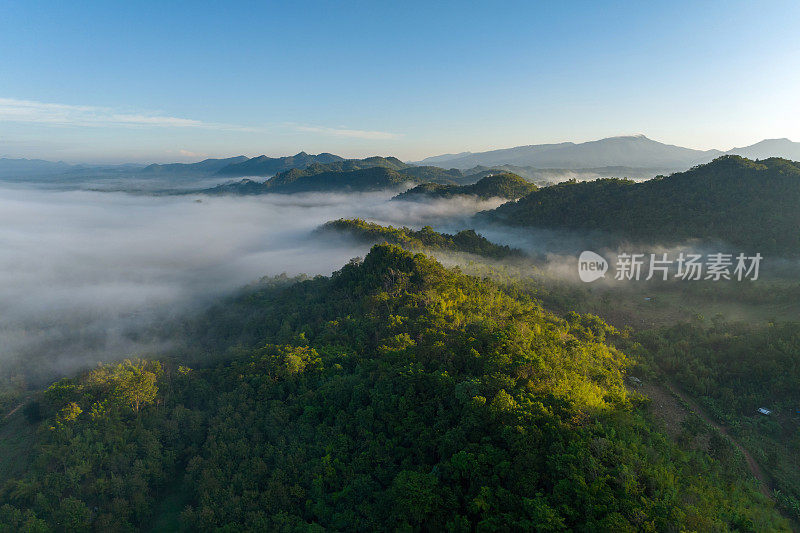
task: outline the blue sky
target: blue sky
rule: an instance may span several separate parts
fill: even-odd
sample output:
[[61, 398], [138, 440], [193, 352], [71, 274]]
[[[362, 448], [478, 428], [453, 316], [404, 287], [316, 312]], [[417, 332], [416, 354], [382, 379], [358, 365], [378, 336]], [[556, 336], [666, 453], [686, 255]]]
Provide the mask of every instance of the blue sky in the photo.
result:
[[748, 2], [51, 2], [0, 2], [0, 156], [41, 158], [91, 162], [196, 160], [206, 157], [330, 151], [345, 156], [388, 154], [411, 160], [446, 152], [472, 151], [534, 143], [589, 140], [620, 134], [643, 133], [656, 140], [698, 148], [728, 148], [750, 144], [764, 138], [787, 137], [800, 142], [800, 2]]

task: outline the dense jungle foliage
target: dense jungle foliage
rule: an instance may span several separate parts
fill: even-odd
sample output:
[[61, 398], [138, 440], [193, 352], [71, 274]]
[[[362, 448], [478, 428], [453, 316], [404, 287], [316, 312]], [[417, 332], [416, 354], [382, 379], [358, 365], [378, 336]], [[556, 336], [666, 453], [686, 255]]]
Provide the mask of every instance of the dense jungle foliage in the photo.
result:
[[469, 185], [455, 185], [432, 183], [423, 183], [394, 197], [399, 200], [410, 200], [436, 198], [450, 198], [454, 196], [475, 196], [482, 199], [495, 198], [516, 199], [524, 196], [536, 190], [536, 186], [518, 175], [510, 173], [501, 173], [487, 176], [482, 178], [476, 183]]
[[349, 171], [327, 171], [315, 174], [307, 174], [302, 171], [290, 171], [280, 174], [263, 182], [250, 179], [244, 179], [237, 182], [220, 185], [203, 192], [210, 194], [227, 194], [250, 195], [273, 193], [326, 192], [361, 192], [376, 191], [401, 187], [405, 183], [415, 180], [396, 171], [383, 167], [371, 167]]
[[738, 156], [723, 156], [710, 163], [682, 172], [641, 182], [619, 179], [603, 179], [587, 182], [569, 182], [542, 188], [515, 202], [503, 205], [485, 216], [510, 225], [600, 231], [634, 241], [669, 243], [695, 238], [707, 241], [723, 241], [749, 252], [774, 253], [797, 255], [800, 250], [800, 163], [778, 158], [754, 161]]
[[469, 253], [491, 258], [498, 259], [523, 256], [522, 251], [503, 245], [495, 244], [478, 234], [473, 229], [463, 230], [453, 235], [434, 231], [430, 226], [426, 226], [419, 230], [415, 230], [405, 227], [400, 228], [372, 223], [359, 219], [340, 219], [324, 224], [319, 230], [323, 232], [335, 232], [344, 233], [371, 244], [386, 243], [395, 244], [404, 248], [421, 251], [430, 250], [436, 250]]
[[182, 328], [192, 344], [163, 360], [130, 360], [56, 382], [25, 405], [25, 420], [35, 431], [23, 474], [2, 480], [0, 491], [0, 531], [92, 531], [181, 528], [191, 531], [449, 530], [454, 531], [788, 531], [788, 524], [758, 491], [735, 455], [713, 457], [701, 450], [680, 448], [654, 427], [644, 410], [645, 398], [627, 392], [622, 379], [631, 360], [609, 343], [620, 334], [595, 316], [571, 313], [560, 319], [523, 294], [443, 267], [432, 259], [389, 245], [378, 245], [361, 261], [353, 261], [332, 276], [285, 284], [264, 284], [220, 305]]
[[263, 155], [231, 163], [218, 170], [216, 174], [231, 176], [270, 176], [274, 174], [295, 168], [303, 168], [315, 164], [328, 164], [343, 161], [341, 157], [328, 153], [322, 153], [314, 155], [301, 152], [295, 155], [274, 158]]
[[[306, 166], [285, 170], [264, 181], [255, 180], [248, 178], [232, 183], [224, 184], [202, 191], [209, 194], [236, 194], [247, 195], [273, 193], [357, 191], [372, 191], [395, 188], [403, 184], [425, 182], [445, 184], [451, 184], [464, 177], [458, 169], [446, 169], [430, 166], [416, 166], [407, 164], [394, 157], [382, 157], [376, 156], [363, 159], [351, 159], [320, 163], [312, 162]], [[255, 172], [248, 175], [259, 175]]]
[[[672, 377], [748, 448], [771, 479], [772, 488], [778, 491], [779, 500], [790, 515], [800, 520], [800, 386], [800, 322], [772, 323], [765, 327], [715, 321], [712, 325], [699, 322], [679, 324], [656, 332], [641, 333], [640, 339], [660, 368]], [[768, 416], [757, 411], [760, 407], [771, 411]]]

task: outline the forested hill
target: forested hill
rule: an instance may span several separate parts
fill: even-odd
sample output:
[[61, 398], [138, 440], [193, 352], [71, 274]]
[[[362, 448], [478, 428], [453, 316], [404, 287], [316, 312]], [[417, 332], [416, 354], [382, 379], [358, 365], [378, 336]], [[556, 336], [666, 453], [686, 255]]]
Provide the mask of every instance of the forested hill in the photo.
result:
[[315, 181], [305, 179], [322, 174], [331, 176], [337, 173], [341, 173], [378, 168], [384, 168], [405, 176], [404, 181], [428, 181], [442, 183], [452, 183], [463, 176], [458, 169], [447, 170], [436, 167], [419, 167], [408, 165], [393, 157], [370, 157], [363, 159], [356, 159], [346, 160], [329, 164], [314, 164], [302, 169], [294, 169], [278, 174], [269, 180], [270, 186], [278, 188], [296, 184], [301, 181], [312, 185]]
[[290, 174], [305, 175], [310, 175], [328, 171], [349, 171], [375, 167], [382, 167], [397, 171], [411, 167], [394, 157], [373, 156], [362, 159], [347, 159], [326, 163], [314, 163], [303, 168], [291, 169], [287, 171]]
[[737, 156], [724, 156], [690, 170], [638, 183], [629, 180], [607, 179], [579, 183], [569, 182], [543, 188], [515, 202], [508, 203], [484, 215], [508, 225], [583, 230], [602, 230], [624, 238], [637, 241], [669, 243], [691, 238], [722, 241], [741, 248], [745, 251], [797, 255], [800, 248], [800, 163], [777, 158], [753, 161]]
[[395, 199], [402, 200], [413, 200], [431, 198], [449, 198], [455, 196], [474, 196], [484, 199], [496, 197], [510, 199], [516, 199], [535, 191], [537, 187], [523, 178], [513, 173], [498, 173], [481, 178], [478, 182], [471, 185], [461, 185], [426, 183], [421, 184], [398, 195]]
[[397, 188], [407, 182], [416, 180], [398, 172], [384, 167], [374, 167], [347, 171], [325, 171], [317, 173], [308, 173], [300, 171], [288, 171], [263, 182], [247, 179], [233, 183], [225, 184], [203, 191], [208, 194], [229, 194], [248, 195], [272, 193], [323, 192], [363, 192]]
[[367, 242], [371, 244], [386, 243], [399, 245], [406, 249], [412, 249], [418, 251], [426, 251], [430, 250], [468, 253], [498, 259], [513, 257], [520, 257], [524, 255], [521, 250], [493, 243], [471, 229], [463, 230], [455, 234], [449, 234], [436, 232], [428, 225], [417, 231], [407, 227], [398, 228], [391, 226], [384, 226], [359, 219], [340, 219], [328, 222], [318, 229], [320, 233], [328, 234], [333, 232], [347, 234], [363, 242]]
[[[23, 474], [0, 482], [0, 530], [114, 531], [140, 529], [203, 531], [422, 531], [768, 531], [789, 529], [768, 501], [744, 477], [736, 461], [720, 462], [701, 451], [679, 449], [649, 424], [637, 399], [629, 396], [622, 382], [628, 358], [607, 343], [617, 333], [595, 316], [572, 314], [563, 319], [544, 311], [533, 301], [391, 245], [382, 245], [332, 275], [281, 287], [262, 286], [209, 312], [205, 318], [185, 327], [196, 345], [175, 361], [126, 362], [55, 383], [24, 409], [28, 420], [37, 424], [36, 440], [16, 460]], [[187, 358], [203, 361], [204, 352], [227, 360], [214, 366], [187, 368]]]
[[304, 168], [294, 168], [279, 173], [267, 180], [263, 181], [244, 179], [238, 182], [224, 184], [201, 192], [211, 194], [258, 194], [273, 193], [357, 191], [370, 191], [395, 188], [405, 183], [433, 182], [451, 184], [462, 177], [461, 172], [455, 169], [447, 170], [436, 167], [419, 167], [408, 165], [393, 157], [372, 157], [363, 159], [341, 160], [326, 164], [314, 163]]
[[288, 156], [273, 158], [263, 155], [241, 161], [233, 162], [219, 169], [216, 173], [223, 176], [270, 176], [280, 172], [294, 168], [304, 168], [312, 164], [317, 163], [325, 164], [344, 160], [340, 157], [329, 153], [323, 153], [316, 155], [307, 154], [303, 151], [293, 156]]
[[157, 175], [161, 174], [170, 175], [196, 175], [213, 174], [218, 172], [223, 168], [245, 162], [249, 159], [244, 156], [240, 156], [223, 159], [208, 159], [195, 163], [152, 164], [145, 167], [138, 172], [142, 174], [153, 174]]
[[457, 169], [448, 170], [433, 166], [416, 166], [407, 164], [394, 157], [373, 156], [362, 159], [346, 159], [327, 153], [322, 153], [318, 155], [310, 155], [302, 152], [293, 156], [274, 158], [262, 156], [243, 161], [239, 161], [221, 168], [217, 173], [222, 176], [262, 176], [267, 177], [293, 171], [302, 175], [311, 175], [326, 172], [337, 172], [350, 171], [378, 167], [382, 167], [403, 173], [420, 181], [437, 181], [451, 183], [463, 177], [462, 172]]

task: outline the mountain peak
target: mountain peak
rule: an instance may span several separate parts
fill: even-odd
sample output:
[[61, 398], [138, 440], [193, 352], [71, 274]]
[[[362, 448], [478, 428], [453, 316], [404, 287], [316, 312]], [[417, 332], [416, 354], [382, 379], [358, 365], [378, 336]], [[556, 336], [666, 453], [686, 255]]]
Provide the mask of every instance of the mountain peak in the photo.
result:
[[764, 144], [792, 144], [793, 142], [789, 139], [784, 137], [784, 138], [765, 139], [754, 144], [753, 146]]
[[423, 160], [422, 164], [432, 164], [443, 167], [468, 168], [479, 166], [487, 167], [509, 165], [542, 169], [570, 169], [616, 167], [628, 167], [642, 169], [657, 169], [661, 171], [685, 170], [697, 164], [710, 161], [714, 156], [723, 153], [716, 151], [712, 152], [692, 149], [666, 144], [650, 139], [643, 134], [638, 133], [605, 138], [581, 143], [565, 142], [561, 143], [521, 146], [472, 154], [450, 158], [441, 156]]
[[800, 143], [794, 142], [787, 138], [776, 138], [774, 139], [765, 139], [749, 146], [738, 148], [734, 148], [724, 153], [732, 155], [738, 155], [752, 159], [765, 159], [773, 157], [779, 157], [795, 161], [800, 161]]
[[613, 136], [599, 140], [602, 141], [616, 139], [637, 139], [646, 140], [650, 141], [651, 139], [640, 133], [624, 135]]

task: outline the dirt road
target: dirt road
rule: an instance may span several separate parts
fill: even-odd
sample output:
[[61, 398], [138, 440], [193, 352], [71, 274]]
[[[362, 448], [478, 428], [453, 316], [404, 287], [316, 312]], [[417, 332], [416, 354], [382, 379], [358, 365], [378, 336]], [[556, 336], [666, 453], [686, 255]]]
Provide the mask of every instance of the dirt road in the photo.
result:
[[671, 383], [668, 383], [664, 385], [668, 390], [687, 404], [691, 409], [707, 423], [715, 428], [733, 444], [744, 456], [749, 469], [753, 475], [760, 483], [760, 489], [763, 494], [769, 498], [774, 499], [772, 492], [772, 484], [768, 476], [744, 446], [743, 446], [733, 437], [729, 433], [727, 428], [712, 419], [691, 397], [678, 387]]

